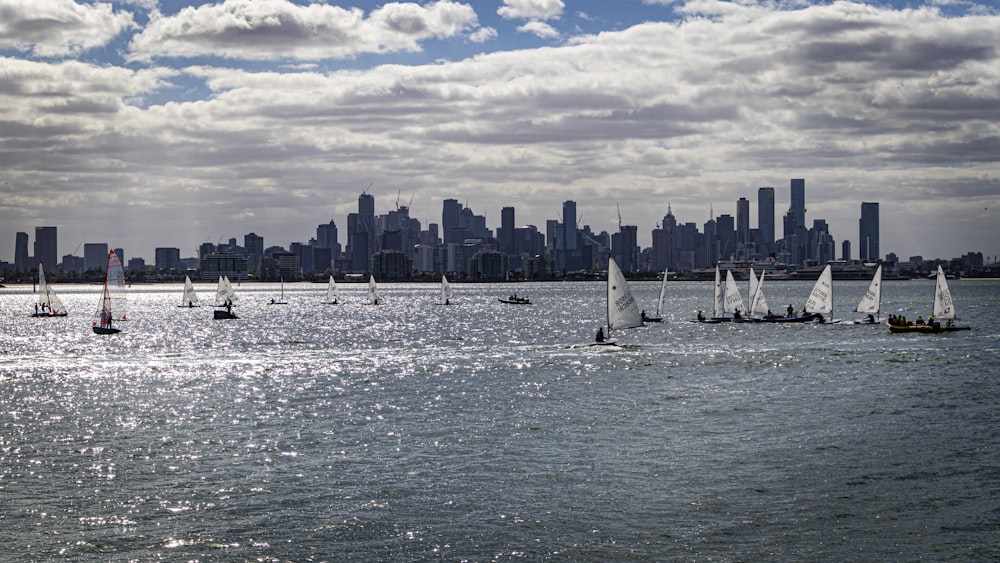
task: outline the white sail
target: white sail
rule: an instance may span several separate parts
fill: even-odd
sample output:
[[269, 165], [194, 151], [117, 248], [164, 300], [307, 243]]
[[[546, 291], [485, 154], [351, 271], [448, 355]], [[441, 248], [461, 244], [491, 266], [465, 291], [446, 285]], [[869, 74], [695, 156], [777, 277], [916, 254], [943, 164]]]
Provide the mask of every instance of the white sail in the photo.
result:
[[110, 251], [108, 259], [105, 281], [93, 323], [94, 327], [111, 328], [111, 321], [127, 321], [127, 316], [124, 271], [120, 261], [114, 251]]
[[714, 305], [713, 303], [713, 317], [720, 318], [725, 316], [725, 310], [724, 291], [721, 282], [721, 273], [717, 264], [715, 272]]
[[441, 288], [441, 304], [449, 304], [452, 297], [452, 292], [451, 287], [446, 275], [442, 275]]
[[669, 275], [669, 269], [666, 269], [664, 272], [660, 290], [657, 303], [656, 313], [656, 317], [662, 318], [668, 277]]
[[[760, 278], [755, 284], [755, 290], [753, 299], [751, 300], [750, 317], [762, 318], [769, 314], [769, 307], [766, 301], [763, 290], [764, 275], [764, 271], [762, 271]], [[751, 268], [751, 274], [753, 277], [753, 272]]]
[[827, 314], [832, 313], [833, 308], [832, 285], [832, 268], [830, 264], [827, 264], [814, 285], [811, 293], [806, 303], [804, 310], [809, 313], [823, 313]]
[[882, 273], [882, 265], [880, 264], [877, 268], [866, 292], [859, 302], [855, 310], [856, 312], [873, 314], [877, 315], [880, 311]]
[[43, 313], [47, 313], [53, 316], [63, 316], [69, 313], [58, 297], [51, 285], [47, 283], [41, 261], [38, 266], [39, 286], [38, 291], [39, 307]]
[[607, 318], [609, 330], [625, 329], [637, 327], [642, 325], [641, 313], [633, 296], [629, 285], [623, 274], [614, 259], [610, 257], [608, 268], [607, 293]]
[[184, 286], [181, 306], [196, 306], [199, 302], [199, 298], [195, 290], [192, 282], [189, 276], [186, 276]]
[[731, 270], [727, 270], [727, 274], [725, 292], [725, 307], [724, 309], [726, 313], [733, 313], [739, 310], [741, 314], [746, 312], [745, 307], [739, 289], [731, 272]]
[[[758, 284], [758, 280], [756, 276], [752, 266], [749, 269], [749, 275], [748, 298], [747, 303], [749, 303], [752, 310], [754, 297], [756, 293]], [[762, 273], [763, 276], [763, 270]]]
[[379, 298], [376, 283], [374, 277], [370, 276], [368, 287], [368, 300], [369, 304], [375, 305], [379, 304]]
[[235, 292], [227, 276], [223, 275], [219, 279], [217, 287], [215, 306], [220, 307], [233, 304], [237, 300]]
[[936, 287], [934, 299], [933, 312], [934, 320], [947, 319], [958, 319], [954, 307], [953, 302], [944, 272], [939, 264], [936, 279]]
[[332, 304], [337, 303], [338, 299], [338, 294], [337, 290], [336, 283], [332, 275], [329, 278], [326, 295], [326, 302]]

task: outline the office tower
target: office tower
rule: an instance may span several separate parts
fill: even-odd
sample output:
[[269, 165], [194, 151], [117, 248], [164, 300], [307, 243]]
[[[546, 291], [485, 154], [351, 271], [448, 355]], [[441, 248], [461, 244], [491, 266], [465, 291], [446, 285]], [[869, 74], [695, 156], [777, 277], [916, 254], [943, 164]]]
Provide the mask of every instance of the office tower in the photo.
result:
[[750, 241], [750, 225], [749, 214], [750, 216], [749, 200], [741, 196], [737, 202], [736, 227], [736, 241], [742, 245], [747, 245]]
[[374, 196], [366, 193], [359, 194], [358, 203], [358, 211], [359, 215], [365, 215], [374, 217], [375, 213], [375, 207]]
[[264, 251], [264, 238], [252, 232], [244, 236], [244, 245], [247, 255], [247, 266], [249, 270], [259, 270]]
[[562, 238], [563, 249], [568, 250], [575, 250], [577, 247], [577, 220], [576, 201], [568, 200], [563, 203], [563, 218], [562, 225], [563, 229]]
[[441, 225], [444, 244], [464, 242], [461, 240], [455, 240], [455, 234], [456, 230], [459, 226], [459, 222], [462, 206], [454, 199], [445, 199], [443, 203], [442, 220]]
[[155, 267], [158, 271], [167, 270], [180, 270], [180, 249], [169, 247], [157, 247], [154, 252], [155, 262]]
[[57, 228], [53, 226], [35, 227], [34, 256], [34, 261], [42, 263], [45, 269], [52, 272], [56, 271], [58, 255], [57, 252]]
[[17, 232], [16, 235], [15, 251], [14, 266], [16, 270], [25, 271], [30, 270], [30, 258], [28, 254], [28, 234], [23, 232]]
[[621, 270], [624, 272], [632, 272], [637, 271], [639, 251], [637, 241], [637, 233], [638, 227], [633, 225], [622, 225], [619, 232], [612, 235], [612, 251], [618, 262]]
[[805, 179], [792, 179], [790, 187], [791, 189], [791, 203], [789, 211], [793, 215], [795, 222], [795, 227], [805, 227], [805, 215], [806, 211], [805, 202]]
[[736, 251], [736, 231], [734, 218], [728, 214], [721, 214], [716, 220], [716, 238], [718, 246], [718, 260], [728, 260], [733, 259]]
[[876, 202], [861, 202], [861, 216], [859, 222], [859, 260], [876, 262], [879, 258], [879, 204]]
[[501, 213], [501, 226], [497, 236], [501, 251], [508, 254], [512, 254], [516, 253], [516, 247], [514, 242], [515, 238], [515, 211], [514, 207], [503, 207]]
[[851, 259], [851, 245], [849, 240], [845, 239], [842, 243], [842, 252], [841, 259], [846, 262], [849, 262]]
[[760, 249], [762, 254], [768, 254], [774, 251], [775, 233], [775, 195], [773, 187], [760, 187], [758, 190], [758, 230], [764, 246], [764, 248]]
[[102, 271], [106, 268], [109, 251], [107, 243], [84, 243], [84, 271], [98, 270]]
[[334, 249], [339, 251], [338, 230], [332, 218], [329, 223], [317, 225], [316, 236], [316, 246], [320, 248], [325, 248]]

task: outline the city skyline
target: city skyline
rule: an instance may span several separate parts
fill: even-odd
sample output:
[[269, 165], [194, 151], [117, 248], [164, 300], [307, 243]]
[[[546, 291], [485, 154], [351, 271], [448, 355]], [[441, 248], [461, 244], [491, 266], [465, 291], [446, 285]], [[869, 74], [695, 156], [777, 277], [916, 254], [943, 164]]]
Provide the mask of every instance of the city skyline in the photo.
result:
[[[638, 226], [638, 245], [651, 246], [650, 232], [670, 208], [678, 220], [704, 223], [712, 210], [755, 223], [758, 187], [775, 186], [776, 237], [780, 238], [789, 178], [807, 179], [807, 217], [826, 219], [831, 235], [859, 252], [859, 204], [879, 201], [879, 253], [947, 259], [975, 250], [991, 257], [1000, 254], [1000, 118], [1000, 13], [991, 2], [847, 2], [791, 7], [782, 4], [652, 0], [629, 2], [538, 0], [402, 3], [362, 1], [310, 5], [306, 2], [230, 0], [206, 4], [141, 0], [111, 4], [48, 0], [28, 3], [0, 0], [0, 57], [5, 87], [0, 88], [0, 260], [13, 262], [16, 232], [33, 233], [36, 226], [59, 226], [60, 258], [79, 243], [103, 242], [149, 260], [157, 246], [179, 247], [185, 255], [203, 244], [253, 231], [282, 246], [314, 236], [315, 224], [335, 219], [344, 246], [348, 216], [363, 189], [376, 197], [375, 214], [385, 214], [400, 201], [425, 222], [439, 222], [441, 201], [453, 198], [500, 226], [503, 207], [516, 206], [518, 225], [544, 226], [571, 199], [582, 224], [616, 233], [619, 207], [625, 224]], [[752, 202], [749, 217], [736, 210], [740, 196]]]

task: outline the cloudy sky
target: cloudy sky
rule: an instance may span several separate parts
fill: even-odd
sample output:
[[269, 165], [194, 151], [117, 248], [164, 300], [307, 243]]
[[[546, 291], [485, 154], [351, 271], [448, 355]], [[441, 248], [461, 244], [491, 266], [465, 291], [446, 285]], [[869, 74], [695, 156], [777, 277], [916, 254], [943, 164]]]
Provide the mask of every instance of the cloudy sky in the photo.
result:
[[355, 210], [362, 189], [375, 195], [378, 214], [406, 203], [423, 223], [440, 222], [442, 199], [457, 198], [497, 227], [502, 206], [515, 205], [518, 223], [539, 225], [559, 215], [562, 200], [576, 199], [581, 221], [598, 231], [617, 229], [619, 204], [624, 224], [638, 225], [643, 246], [670, 205], [679, 222], [705, 223], [710, 212], [734, 214], [738, 197], [751, 199], [751, 227], [756, 227], [756, 188], [775, 186], [779, 216], [788, 207], [790, 178], [806, 178], [807, 222], [824, 217], [836, 240], [850, 239], [856, 256], [861, 201], [881, 202], [881, 252], [947, 258], [973, 251], [1000, 256], [1000, 10], [992, 0], [910, 0], [902, 2], [812, 2], [772, 0], [445, 0], [412, 2], [263, 0], [165, 1], [0, 0], [0, 260], [13, 261], [15, 233], [43, 225], [59, 226], [59, 255], [72, 253], [79, 242], [107, 242], [152, 263], [154, 246], [180, 246], [182, 256], [194, 256], [197, 244], [257, 232], [269, 246], [309, 240], [317, 224], [335, 220], [345, 243], [346, 214]]

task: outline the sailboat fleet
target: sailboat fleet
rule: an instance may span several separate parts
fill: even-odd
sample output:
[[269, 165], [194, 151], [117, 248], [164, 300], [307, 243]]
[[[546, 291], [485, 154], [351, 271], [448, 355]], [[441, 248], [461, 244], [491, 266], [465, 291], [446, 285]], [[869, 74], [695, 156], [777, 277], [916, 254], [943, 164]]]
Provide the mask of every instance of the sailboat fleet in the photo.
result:
[[[790, 304], [784, 315], [774, 314], [769, 308], [764, 293], [765, 272], [761, 270], [759, 278], [751, 266], [748, 277], [747, 308], [731, 270], [726, 271], [724, 284], [718, 265], [715, 274], [712, 317], [706, 318], [700, 310], [695, 321], [705, 323], [738, 322], [759, 322], [836, 324], [842, 320], [826, 317], [833, 314], [833, 287], [832, 267], [828, 263], [818, 277], [800, 314]], [[932, 316], [925, 321], [920, 316], [914, 321], [902, 316], [890, 315], [887, 320], [881, 316], [883, 266], [878, 265], [866, 291], [853, 311], [864, 314], [864, 318], [854, 320], [852, 324], [888, 325], [892, 333], [930, 333], [969, 330], [969, 326], [958, 326], [953, 323], [958, 319], [943, 269], [939, 265], [936, 277]], [[664, 271], [657, 300], [655, 317], [648, 317], [638, 306], [628, 282], [613, 257], [609, 260], [607, 283], [607, 320], [596, 335], [595, 344], [604, 345], [615, 344], [612, 333], [641, 326], [647, 322], [662, 322], [669, 271]], [[116, 254], [112, 250], [109, 254], [105, 280], [92, 325], [95, 334], [114, 334], [121, 331], [113, 324], [127, 320], [124, 270]], [[38, 269], [38, 297], [32, 317], [63, 317], [69, 314], [47, 279], [40, 263]], [[232, 310], [237, 300], [235, 291], [227, 276], [219, 276], [214, 305], [213, 319], [239, 319]], [[186, 276], [181, 301], [177, 306], [187, 308], [200, 307], [200, 301], [190, 277]], [[448, 305], [453, 301], [452, 287], [446, 275], [441, 276], [439, 304]], [[339, 304], [338, 290], [334, 277], [329, 276], [323, 304]], [[366, 304], [377, 305], [382, 303], [374, 276], [369, 276]], [[284, 304], [284, 288], [282, 279], [280, 300], [271, 302]]]

